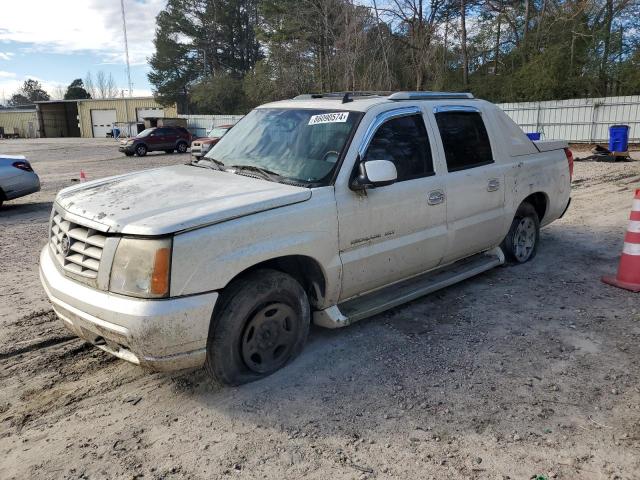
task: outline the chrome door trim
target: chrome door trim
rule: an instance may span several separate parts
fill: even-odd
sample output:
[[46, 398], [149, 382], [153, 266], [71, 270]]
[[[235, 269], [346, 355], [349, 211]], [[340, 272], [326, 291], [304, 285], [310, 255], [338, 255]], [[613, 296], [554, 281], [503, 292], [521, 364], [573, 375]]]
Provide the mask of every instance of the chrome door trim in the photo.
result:
[[380, 113], [375, 118], [373, 122], [372, 121], [367, 129], [358, 149], [358, 154], [360, 155], [360, 159], [363, 159], [370, 142], [380, 126], [392, 119], [407, 116], [418, 115], [422, 115], [422, 110], [416, 106], [408, 106], [406, 107], [398, 108]]

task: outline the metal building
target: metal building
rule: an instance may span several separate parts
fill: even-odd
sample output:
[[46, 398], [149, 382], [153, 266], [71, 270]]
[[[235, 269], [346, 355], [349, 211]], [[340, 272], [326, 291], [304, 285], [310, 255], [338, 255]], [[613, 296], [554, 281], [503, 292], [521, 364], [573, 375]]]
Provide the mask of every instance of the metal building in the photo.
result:
[[60, 100], [36, 102], [37, 122], [40, 137], [62, 137], [105, 138], [107, 134], [117, 124], [132, 126], [134, 135], [136, 125], [142, 122], [144, 118], [153, 117], [177, 117], [177, 110], [175, 105], [166, 107], [157, 103], [153, 97], [124, 97], [109, 99]]
[[38, 133], [38, 123], [36, 109], [12, 109], [10, 110], [0, 110], [0, 137], [11, 136], [17, 136], [23, 138], [35, 138]]

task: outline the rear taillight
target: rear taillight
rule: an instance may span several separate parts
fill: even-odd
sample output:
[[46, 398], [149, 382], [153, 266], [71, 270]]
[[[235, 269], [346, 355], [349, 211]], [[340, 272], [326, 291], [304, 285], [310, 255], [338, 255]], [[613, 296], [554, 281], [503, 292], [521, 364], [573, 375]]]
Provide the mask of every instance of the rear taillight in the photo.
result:
[[573, 176], [574, 162], [572, 151], [568, 148], [564, 148], [564, 150], [568, 163], [570, 179], [571, 182]]
[[12, 164], [13, 167], [29, 172], [33, 172], [33, 170], [31, 166], [28, 162], [24, 161], [17, 161]]

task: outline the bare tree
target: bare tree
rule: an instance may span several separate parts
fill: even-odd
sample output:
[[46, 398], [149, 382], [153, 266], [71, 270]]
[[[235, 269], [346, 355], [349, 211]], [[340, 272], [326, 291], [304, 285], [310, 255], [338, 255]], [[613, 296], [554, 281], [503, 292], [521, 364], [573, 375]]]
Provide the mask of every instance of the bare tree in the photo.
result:
[[60, 100], [64, 99], [66, 88], [61, 85], [57, 85], [54, 89], [53, 93], [52, 98], [56, 100]]
[[96, 75], [96, 89], [98, 97], [99, 98], [103, 99], [116, 97], [118, 94], [118, 89], [113, 77], [109, 72], [108, 77], [104, 71], [99, 71]]
[[84, 80], [84, 87], [87, 92], [91, 95], [91, 98], [97, 98], [95, 85], [94, 84], [92, 73], [88, 71]]
[[391, 17], [393, 21], [399, 25], [404, 34], [402, 40], [408, 51], [415, 80], [415, 90], [422, 90], [426, 81], [426, 76], [430, 70], [429, 65], [433, 59], [434, 53], [432, 43], [437, 25], [437, 19], [444, 4], [444, 0], [392, 0], [388, 8], [380, 8], [380, 11]]

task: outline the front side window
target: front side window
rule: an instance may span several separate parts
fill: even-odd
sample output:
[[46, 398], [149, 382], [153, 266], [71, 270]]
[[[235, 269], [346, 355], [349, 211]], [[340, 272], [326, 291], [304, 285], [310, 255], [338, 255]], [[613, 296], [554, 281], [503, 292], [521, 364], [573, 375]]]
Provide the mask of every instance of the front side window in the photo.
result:
[[488, 135], [480, 113], [473, 111], [444, 111], [435, 114], [444, 149], [448, 171], [452, 172], [476, 167], [493, 163], [493, 156]]
[[265, 169], [287, 179], [312, 184], [328, 184], [338, 163], [338, 159], [362, 116], [362, 112], [309, 109], [295, 109], [259, 108], [252, 111], [227, 132], [205, 157], [222, 162], [225, 167], [241, 166]]
[[395, 164], [398, 176], [397, 181], [408, 180], [433, 175], [434, 171], [430, 145], [426, 129], [421, 115], [412, 115], [392, 119], [383, 124], [376, 132], [371, 141], [363, 160], [389, 160]]
[[154, 128], [148, 128], [150, 129], [146, 129], [136, 135], [137, 138], [142, 138], [146, 137], [156, 129]]

